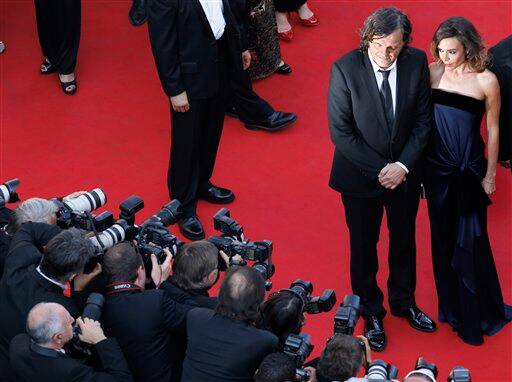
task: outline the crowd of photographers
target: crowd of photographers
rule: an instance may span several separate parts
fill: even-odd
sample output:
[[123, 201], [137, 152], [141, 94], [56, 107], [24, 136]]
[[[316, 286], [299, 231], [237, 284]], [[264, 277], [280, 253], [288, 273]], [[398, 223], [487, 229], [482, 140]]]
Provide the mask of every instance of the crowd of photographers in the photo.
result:
[[[144, 207], [142, 200], [134, 195], [121, 203], [119, 219], [115, 221], [111, 212], [95, 215], [91, 212], [104, 205], [107, 199], [101, 189], [75, 193], [63, 198], [47, 199], [33, 198], [24, 201], [11, 211], [6, 203], [19, 201], [16, 192], [19, 182], [15, 179], [0, 186], [0, 312], [0, 381], [201, 381], [312, 382], [397, 380], [397, 368], [381, 360], [373, 360], [366, 338], [352, 336], [359, 316], [359, 297], [347, 295], [335, 314], [333, 335], [327, 342], [319, 358], [306, 362], [313, 348], [309, 335], [301, 332], [306, 315], [331, 311], [337, 301], [333, 290], [325, 290], [321, 296], [312, 296], [313, 286], [309, 281], [295, 280], [290, 287], [266, 296], [274, 270], [271, 241], [250, 242], [244, 238], [242, 226], [231, 218], [228, 210], [222, 209], [214, 216], [214, 226], [221, 234], [203, 241], [182, 244], [167, 228], [179, 217], [179, 203], [174, 200], [140, 225], [135, 225], [135, 213]], [[436, 382], [436, 366], [419, 357], [417, 364], [403, 379], [410, 382]], [[456, 366], [449, 375], [448, 381], [470, 381], [469, 370]], [[209, 290], [218, 281], [221, 270], [225, 272], [217, 297], [209, 296]], [[356, 378], [363, 366], [366, 372], [363, 378]]]

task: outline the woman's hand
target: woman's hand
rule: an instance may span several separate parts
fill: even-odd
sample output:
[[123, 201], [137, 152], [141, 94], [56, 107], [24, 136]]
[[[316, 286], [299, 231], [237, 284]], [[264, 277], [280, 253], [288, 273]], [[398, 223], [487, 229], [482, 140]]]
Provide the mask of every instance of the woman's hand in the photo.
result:
[[481, 181], [481, 184], [485, 192], [488, 196], [492, 195], [496, 190], [496, 184], [495, 179], [491, 179], [486, 177]]

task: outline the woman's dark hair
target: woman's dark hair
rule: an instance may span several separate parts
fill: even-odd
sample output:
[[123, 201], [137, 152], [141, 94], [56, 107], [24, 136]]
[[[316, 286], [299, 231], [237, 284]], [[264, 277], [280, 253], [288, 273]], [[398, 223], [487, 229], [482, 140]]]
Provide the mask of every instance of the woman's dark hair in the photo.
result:
[[431, 45], [431, 52], [435, 58], [439, 60], [438, 46], [441, 40], [456, 37], [464, 47], [466, 60], [471, 68], [478, 72], [484, 71], [489, 64], [489, 59], [483, 39], [472, 23], [464, 17], [457, 16], [449, 18], [440, 24], [433, 37]]
[[406, 14], [397, 8], [392, 7], [388, 8], [380, 8], [370, 15], [365, 21], [362, 28], [360, 30], [360, 51], [367, 52], [369, 44], [374, 38], [378, 38], [386, 36], [398, 29], [403, 33], [404, 50], [412, 40], [411, 34], [412, 32], [412, 25]]
[[302, 300], [300, 297], [289, 291], [284, 290], [273, 294], [269, 298], [262, 306], [262, 326], [266, 329], [272, 331], [279, 339], [282, 346], [289, 334], [299, 334], [303, 321], [303, 311], [304, 305]]
[[265, 298], [265, 283], [260, 273], [251, 267], [242, 267], [232, 266], [224, 278], [220, 288], [216, 310], [217, 314], [228, 318], [253, 324], [257, 323], [260, 318], [260, 306], [263, 302]]

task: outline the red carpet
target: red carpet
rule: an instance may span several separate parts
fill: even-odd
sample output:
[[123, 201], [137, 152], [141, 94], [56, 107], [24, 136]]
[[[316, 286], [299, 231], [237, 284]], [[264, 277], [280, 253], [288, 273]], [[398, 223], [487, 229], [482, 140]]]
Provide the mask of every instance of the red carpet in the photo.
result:
[[[62, 94], [55, 76], [40, 76], [38, 72], [41, 56], [36, 33], [33, 2], [26, 0], [0, 0], [0, 39], [6, 42], [7, 50], [0, 58], [0, 109], [1, 149], [0, 181], [19, 176], [21, 197], [62, 195], [75, 190], [102, 187], [109, 196], [108, 209], [115, 211], [119, 202], [133, 193], [142, 197], [147, 205], [138, 218], [146, 218], [167, 201], [166, 177], [169, 143], [169, 109], [156, 74], [145, 26], [134, 28], [126, 20], [130, 1], [83, 0], [82, 40], [78, 68], [79, 91], [73, 98]], [[324, 288], [334, 288], [340, 301], [350, 290], [348, 271], [348, 238], [339, 195], [327, 187], [333, 147], [328, 136], [326, 116], [326, 97], [330, 64], [338, 57], [358, 44], [357, 31], [366, 16], [377, 7], [393, 4], [407, 11], [413, 22], [413, 45], [426, 50], [437, 25], [448, 16], [462, 15], [472, 19], [490, 46], [510, 34], [512, 5], [509, 1], [397, 1], [393, 3], [377, 1], [310, 0], [321, 22], [320, 27], [307, 29], [294, 23], [295, 41], [282, 44], [284, 58], [295, 70], [290, 77], [274, 76], [255, 84], [257, 91], [277, 108], [299, 113], [299, 120], [293, 127], [276, 135], [246, 131], [237, 120], [227, 119], [214, 179], [217, 184], [230, 187], [236, 191], [237, 199], [230, 207], [234, 217], [244, 224], [249, 238], [274, 240], [277, 269], [273, 290], [285, 287], [298, 277], [312, 280], [318, 293]], [[435, 334], [424, 334], [411, 329], [404, 320], [389, 316], [384, 320], [390, 343], [385, 353], [373, 355], [398, 365], [402, 378], [421, 354], [440, 368], [439, 380], [444, 380], [451, 367], [459, 364], [469, 368], [475, 381], [512, 381], [512, 324], [486, 341], [482, 347], [466, 346], [444, 323]], [[511, 250], [512, 218], [511, 196], [512, 176], [500, 167], [494, 204], [489, 208], [489, 231], [505, 300], [512, 304]], [[431, 263], [428, 221], [425, 205], [422, 201], [418, 218], [417, 303], [433, 317], [437, 315], [436, 298]], [[333, 330], [332, 313], [308, 317], [307, 332], [312, 333], [317, 353]], [[198, 211], [210, 235], [214, 234], [211, 217], [218, 207], [201, 203]], [[385, 225], [382, 232], [380, 285], [384, 287], [387, 274], [386, 255], [387, 241]]]

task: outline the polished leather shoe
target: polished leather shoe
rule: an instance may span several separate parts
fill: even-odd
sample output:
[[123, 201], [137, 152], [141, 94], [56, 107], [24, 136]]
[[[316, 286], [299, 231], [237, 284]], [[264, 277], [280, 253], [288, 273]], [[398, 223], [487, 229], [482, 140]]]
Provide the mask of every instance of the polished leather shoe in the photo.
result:
[[234, 106], [232, 106], [225, 111], [225, 115], [230, 117], [233, 118], [238, 119], [239, 117], [238, 112]]
[[378, 318], [375, 316], [368, 316], [365, 320], [364, 336], [367, 338], [371, 349], [375, 351], [380, 352], [384, 350], [387, 344], [387, 341], [383, 326], [382, 319]]
[[278, 66], [275, 72], [275, 73], [283, 75], [287, 75], [291, 73], [292, 73], [292, 69], [288, 64], [284, 63], [282, 65]]
[[179, 221], [179, 227], [182, 234], [187, 238], [194, 241], [204, 239], [205, 235], [202, 225], [197, 216], [191, 216], [193, 217], [184, 218]]
[[393, 315], [406, 318], [411, 326], [415, 329], [426, 332], [434, 332], [437, 328], [435, 322], [417, 307], [415, 306], [403, 311], [393, 311], [391, 312]]
[[293, 29], [289, 29], [288, 31], [282, 32], [278, 32], [278, 38], [283, 41], [292, 41], [294, 36]]
[[207, 201], [211, 203], [220, 204], [224, 204], [231, 203], [235, 199], [235, 195], [231, 190], [211, 185], [208, 188], [204, 189], [198, 191], [198, 198]]
[[266, 121], [258, 122], [249, 122], [245, 121], [245, 127], [250, 130], [264, 130], [274, 132], [282, 129], [294, 123], [298, 116], [294, 113], [284, 113], [286, 112], [275, 111]]
[[308, 27], [312, 27], [317, 26], [319, 25], [319, 21], [317, 17], [314, 15], [312, 15], [312, 16], [306, 19], [299, 18], [301, 25]]
[[133, 0], [131, 8], [129, 12], [129, 19], [133, 26], [139, 26], [143, 24], [147, 20], [146, 5], [146, 0]]

